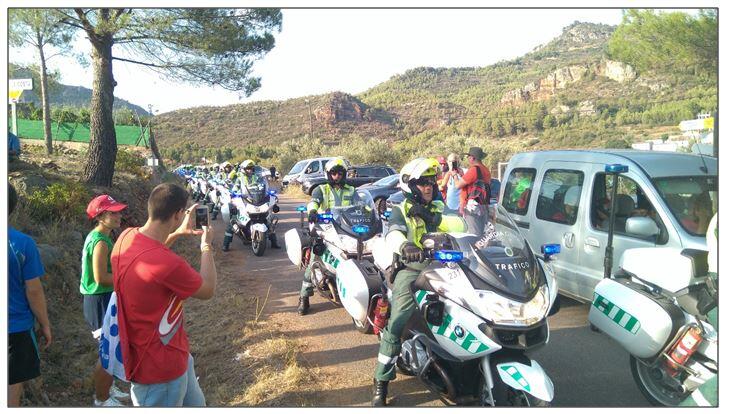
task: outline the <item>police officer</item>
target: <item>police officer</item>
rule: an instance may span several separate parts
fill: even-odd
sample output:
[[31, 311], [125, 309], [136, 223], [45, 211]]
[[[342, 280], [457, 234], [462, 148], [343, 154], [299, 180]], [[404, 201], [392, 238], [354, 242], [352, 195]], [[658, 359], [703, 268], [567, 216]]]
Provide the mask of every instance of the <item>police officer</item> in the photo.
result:
[[[315, 188], [312, 193], [312, 198], [306, 207], [309, 212], [308, 219], [310, 223], [317, 223], [318, 213], [323, 213], [336, 206], [348, 206], [354, 204], [355, 191], [354, 187], [346, 184], [346, 163], [340, 156], [330, 161], [325, 165], [325, 174], [328, 182]], [[310, 264], [305, 271], [297, 311], [299, 315], [305, 315], [309, 308], [309, 296], [313, 296], [313, 286], [311, 282], [311, 263], [312, 257]]]
[[[228, 177], [233, 183], [233, 188], [241, 188], [254, 185], [258, 182], [260, 177], [255, 172], [256, 163], [253, 160], [247, 159], [240, 164], [239, 170], [235, 170], [231, 171]], [[232, 226], [228, 225], [225, 231], [222, 250], [225, 252], [229, 251], [229, 246], [234, 236]], [[272, 248], [276, 249], [280, 249], [275, 232], [269, 233], [269, 238]]]
[[443, 215], [444, 203], [436, 199], [439, 191], [436, 179], [441, 167], [435, 158], [419, 158], [409, 162], [401, 169], [399, 184], [406, 197], [405, 201], [393, 208], [386, 237], [386, 244], [401, 257], [400, 269], [394, 279], [392, 292], [390, 317], [382, 334], [375, 373], [372, 400], [372, 406], [385, 406], [389, 381], [395, 378], [395, 365], [400, 349], [400, 336], [406, 323], [416, 308], [411, 290], [411, 285], [421, 272], [429, 263], [426, 259], [420, 242], [423, 235], [432, 232], [464, 232], [467, 226], [461, 217], [453, 215]]

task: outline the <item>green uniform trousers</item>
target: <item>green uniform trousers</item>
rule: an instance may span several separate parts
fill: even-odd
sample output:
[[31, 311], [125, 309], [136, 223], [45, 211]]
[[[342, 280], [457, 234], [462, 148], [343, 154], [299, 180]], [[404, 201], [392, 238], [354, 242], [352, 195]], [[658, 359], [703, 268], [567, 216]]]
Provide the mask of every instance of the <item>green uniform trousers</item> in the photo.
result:
[[411, 285], [417, 278], [421, 271], [426, 267], [427, 263], [420, 264], [412, 263], [397, 273], [393, 284], [391, 301], [390, 316], [387, 324], [382, 333], [378, 356], [378, 362], [375, 372], [375, 379], [382, 381], [389, 381], [396, 378], [395, 364], [400, 351], [400, 338], [406, 324], [416, 308], [415, 301], [411, 291]]
[[310, 261], [308, 266], [306, 266], [305, 272], [303, 277], [303, 281], [301, 287], [300, 295], [303, 299], [313, 295], [313, 285], [311, 279], [311, 272], [312, 264], [314, 261], [314, 252], [310, 256]]

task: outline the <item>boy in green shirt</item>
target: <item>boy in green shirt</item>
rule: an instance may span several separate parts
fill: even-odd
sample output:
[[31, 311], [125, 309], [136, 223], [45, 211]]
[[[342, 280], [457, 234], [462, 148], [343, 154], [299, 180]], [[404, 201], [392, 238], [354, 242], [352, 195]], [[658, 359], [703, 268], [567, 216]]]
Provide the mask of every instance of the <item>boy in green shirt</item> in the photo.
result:
[[[87, 207], [87, 214], [89, 218], [97, 223], [94, 229], [87, 235], [82, 252], [80, 291], [83, 296], [83, 308], [84, 316], [92, 332], [93, 337], [99, 341], [104, 317], [113, 291], [113, 284], [112, 271], [110, 259], [113, 243], [110, 237], [112, 230], [119, 229], [122, 215], [121, 211], [125, 209], [126, 205], [118, 202], [108, 195], [100, 195], [92, 200]], [[104, 370], [98, 358], [94, 373], [95, 396], [94, 401], [94, 406], [124, 406], [117, 398], [128, 398], [128, 394], [121, 391], [113, 385], [113, 377]]]

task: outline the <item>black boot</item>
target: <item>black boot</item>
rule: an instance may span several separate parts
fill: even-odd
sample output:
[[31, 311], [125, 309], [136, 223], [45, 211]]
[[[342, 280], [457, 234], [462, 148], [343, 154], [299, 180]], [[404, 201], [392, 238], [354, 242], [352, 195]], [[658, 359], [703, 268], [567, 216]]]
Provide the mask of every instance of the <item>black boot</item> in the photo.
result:
[[229, 246], [232, 241], [233, 237], [233, 236], [226, 233], [224, 237], [222, 251], [225, 252], [229, 251]]
[[270, 241], [271, 245], [271, 248], [275, 249], [279, 249], [281, 248], [279, 244], [278, 243], [277, 237], [275, 233], [271, 233], [269, 236]]
[[374, 379], [373, 393], [371, 402], [371, 406], [376, 407], [382, 407], [387, 405], [386, 403], [388, 388], [389, 381], [382, 381]]
[[309, 298], [307, 297], [300, 297], [299, 300], [298, 304], [297, 311], [298, 314], [303, 316], [303, 315], [307, 314], [310, 305], [309, 304]]

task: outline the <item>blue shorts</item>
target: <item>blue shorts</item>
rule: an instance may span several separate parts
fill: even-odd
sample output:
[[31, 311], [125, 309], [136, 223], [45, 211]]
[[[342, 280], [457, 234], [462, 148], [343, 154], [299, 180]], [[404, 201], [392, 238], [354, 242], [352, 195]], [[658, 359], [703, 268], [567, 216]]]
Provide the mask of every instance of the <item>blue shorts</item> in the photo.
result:
[[140, 384], [135, 382], [131, 382], [131, 398], [134, 406], [161, 407], [202, 407], [206, 406], [204, 395], [198, 383], [194, 369], [193, 362], [193, 358], [190, 353], [188, 363], [188, 370], [180, 377], [168, 382], [155, 384]]

